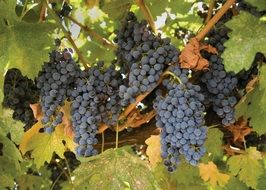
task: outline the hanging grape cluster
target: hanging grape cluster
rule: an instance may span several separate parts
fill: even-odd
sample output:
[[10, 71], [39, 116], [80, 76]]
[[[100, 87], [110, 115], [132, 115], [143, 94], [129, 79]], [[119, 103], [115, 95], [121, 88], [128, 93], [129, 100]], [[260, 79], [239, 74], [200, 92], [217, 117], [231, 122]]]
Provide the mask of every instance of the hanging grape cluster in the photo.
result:
[[32, 111], [30, 105], [31, 104], [37, 103], [39, 99], [39, 91], [33, 81], [27, 77], [22, 75], [22, 73], [17, 69], [13, 68], [8, 70], [5, 76], [4, 85], [4, 93], [3, 106], [7, 108], [9, 108], [13, 110], [13, 119], [21, 121], [26, 124], [25, 129], [26, 130], [28, 130], [36, 121], [35, 119]]
[[53, 51], [50, 55], [50, 61], [44, 64], [41, 71], [39, 73], [37, 80], [37, 86], [40, 90], [41, 102], [42, 111], [44, 115], [42, 119], [42, 123], [44, 124], [46, 132], [51, 133], [57, 125], [62, 122], [63, 112], [60, 110], [63, 105], [64, 107], [64, 102], [71, 94], [77, 77], [79, 77], [81, 71], [79, 67], [72, 57], [71, 51], [66, 49], [62, 52], [57, 51]]

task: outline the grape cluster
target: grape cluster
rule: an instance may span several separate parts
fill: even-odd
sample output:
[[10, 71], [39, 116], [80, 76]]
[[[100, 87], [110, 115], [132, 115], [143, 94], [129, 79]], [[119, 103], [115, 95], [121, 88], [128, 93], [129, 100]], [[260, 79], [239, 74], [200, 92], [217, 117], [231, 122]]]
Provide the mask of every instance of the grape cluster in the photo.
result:
[[50, 61], [44, 64], [41, 71], [39, 73], [37, 80], [37, 87], [41, 90], [40, 94], [41, 98], [41, 103], [42, 111], [44, 115], [42, 119], [42, 123], [44, 124], [46, 132], [51, 133], [57, 125], [62, 122], [63, 113], [60, 111], [60, 107], [64, 105], [64, 101], [70, 96], [74, 87], [75, 80], [79, 76], [81, 71], [79, 67], [76, 62], [72, 59], [72, 55], [70, 50], [64, 50], [63, 52], [53, 51], [50, 55]]
[[188, 70], [182, 70], [177, 66], [175, 66], [170, 69], [173, 74], [178, 77], [181, 83], [178, 84], [169, 79], [164, 79], [163, 84], [167, 90], [167, 94], [163, 95], [161, 91], [158, 91], [156, 101], [154, 105], [155, 110], [157, 111], [156, 122], [157, 127], [161, 128], [161, 156], [165, 159], [164, 163], [170, 172], [174, 171], [179, 162], [180, 155], [184, 155], [185, 159], [192, 165], [196, 165], [205, 152], [206, 151], [204, 145], [207, 133], [207, 129], [204, 123], [204, 112], [205, 108], [202, 102], [204, 100], [204, 96], [200, 92], [200, 86], [191, 84], [188, 80]]
[[233, 94], [235, 88], [237, 87], [238, 81], [234, 74], [230, 72], [231, 73], [227, 73], [224, 68], [223, 61], [218, 55], [209, 55], [211, 56], [207, 59], [211, 62], [210, 63], [209, 71], [205, 72], [201, 78], [201, 81], [205, 84], [209, 94], [209, 98], [213, 105], [213, 109], [222, 120], [223, 125], [227, 126], [234, 123], [235, 122], [234, 111], [234, 106], [237, 102], [236, 98]]
[[22, 122], [26, 124], [25, 129], [26, 130], [30, 128], [35, 122], [34, 116], [29, 104], [33, 104], [39, 101], [39, 91], [33, 81], [25, 76], [21, 74], [20, 70], [14, 68], [8, 70], [5, 76], [4, 85], [4, 95], [3, 106], [7, 108], [12, 108], [10, 109], [14, 110], [13, 115], [13, 119], [22, 121]]
[[123, 23], [121, 29], [118, 31], [116, 31], [117, 36], [114, 41], [118, 44], [118, 49], [116, 53], [118, 59], [122, 64], [122, 71], [124, 75], [128, 77], [128, 84], [120, 86], [120, 96], [122, 99], [122, 105], [125, 106], [135, 101], [135, 97], [142, 93], [146, 92], [150, 90], [155, 87], [162, 73], [166, 66], [172, 62], [177, 62], [179, 53], [177, 49], [174, 46], [170, 45], [170, 39], [168, 38], [162, 39], [160, 35], [156, 36], [152, 33], [151, 29], [147, 26], [147, 22], [145, 21], [138, 22], [134, 14], [130, 12]]
[[266, 11], [259, 11], [258, 12], [257, 7], [255, 7], [247, 3], [243, 0], [237, 0], [236, 3], [236, 8], [241, 11], [242, 10], [248, 12], [257, 17], [260, 17], [266, 14]]
[[93, 149], [93, 145], [97, 143], [97, 139], [95, 137], [97, 133], [98, 127], [99, 124], [104, 123], [111, 126], [115, 126], [118, 120], [119, 114], [122, 108], [120, 105], [121, 99], [119, 96], [119, 87], [122, 83], [122, 77], [118, 71], [116, 71], [114, 66], [112, 65], [105, 70], [103, 67], [104, 66], [103, 62], [98, 62], [98, 64], [86, 71], [83, 71], [80, 78], [76, 81], [76, 87], [72, 94], [73, 100], [71, 113], [75, 136], [74, 141], [79, 145], [76, 149], [77, 154], [80, 156], [89, 156], [97, 154], [97, 151]]
[[223, 25], [223, 26], [216, 28], [215, 28], [211, 30], [210, 31], [207, 36], [208, 36], [208, 40], [207, 38], [206, 43], [210, 44], [211, 45], [216, 48], [219, 53], [222, 53], [224, 50], [225, 49], [224, 44], [229, 38], [227, 34], [228, 34], [229, 30], [228, 28]]
[[266, 62], [266, 58], [265, 58], [264, 54], [260, 53], [256, 53], [256, 55], [252, 63], [252, 64], [248, 70], [243, 70], [237, 74], [238, 81], [238, 86], [240, 89], [244, 89], [249, 82], [256, 76], [258, 75], [258, 69], [261, 63]]
[[72, 10], [72, 9], [71, 5], [66, 2], [63, 3], [62, 7], [58, 10], [57, 6], [61, 6], [59, 5], [55, 2], [54, 2], [50, 4], [52, 5], [52, 7], [55, 11], [59, 18], [60, 17], [61, 19], [69, 15]]

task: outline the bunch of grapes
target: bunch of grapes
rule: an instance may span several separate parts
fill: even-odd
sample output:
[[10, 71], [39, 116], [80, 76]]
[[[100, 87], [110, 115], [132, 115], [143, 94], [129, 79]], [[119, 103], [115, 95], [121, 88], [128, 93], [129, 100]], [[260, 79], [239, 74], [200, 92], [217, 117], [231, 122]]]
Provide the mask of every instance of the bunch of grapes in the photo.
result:
[[81, 71], [79, 67], [72, 57], [71, 51], [66, 49], [62, 52], [57, 51], [53, 51], [50, 55], [50, 61], [44, 64], [41, 71], [39, 73], [37, 80], [37, 86], [40, 90], [41, 102], [42, 111], [44, 114], [42, 121], [45, 127], [45, 131], [49, 133], [53, 132], [55, 127], [62, 122], [63, 113], [59, 109], [64, 105], [64, 101], [71, 95], [74, 85], [76, 78], [79, 77]]
[[261, 63], [266, 62], [266, 58], [265, 58], [264, 54], [260, 53], [256, 53], [256, 55], [249, 69], [247, 70], [243, 70], [237, 74], [237, 77], [239, 81], [238, 83], [238, 87], [241, 89], [244, 89], [249, 82], [256, 76], [258, 75], [258, 69]]
[[184, 155], [185, 159], [192, 165], [196, 165], [205, 152], [205, 147], [203, 146], [207, 135], [207, 130], [204, 119], [204, 112], [205, 108], [202, 102], [204, 100], [204, 96], [200, 92], [200, 86], [191, 84], [188, 80], [188, 70], [181, 70], [178, 66], [174, 66], [169, 70], [175, 75], [173, 79], [178, 78], [180, 83], [178, 84], [169, 79], [164, 80], [163, 85], [167, 88], [167, 92], [164, 96], [161, 91], [158, 91], [156, 101], [154, 105], [155, 110], [157, 111], [156, 122], [157, 127], [161, 128], [161, 156], [165, 159], [164, 163], [170, 172], [174, 171], [179, 162], [180, 155]]
[[13, 119], [22, 121], [22, 122], [26, 124], [25, 129], [26, 130], [30, 128], [36, 121], [35, 121], [33, 113], [30, 107], [30, 104], [33, 104], [39, 101], [39, 91], [33, 81], [25, 76], [21, 74], [20, 70], [14, 68], [8, 70], [5, 76], [4, 85], [4, 95], [3, 106], [7, 108], [12, 108], [10, 109], [14, 110], [13, 115]]
[[72, 10], [72, 9], [71, 5], [66, 2], [63, 3], [63, 5], [59, 5], [58, 3], [54, 2], [52, 3], [51, 3], [53, 10], [55, 10], [56, 13], [61, 19], [69, 15]]
[[257, 17], [260, 17], [266, 14], [266, 11], [259, 11], [258, 12], [257, 7], [255, 7], [247, 3], [243, 0], [237, 0], [236, 3], [236, 8], [241, 11], [242, 10], [248, 12]]
[[223, 125], [227, 126], [234, 123], [235, 121], [234, 107], [237, 102], [236, 98], [233, 94], [236, 87], [237, 87], [238, 81], [234, 74], [232, 72], [228, 73], [225, 71], [222, 58], [221, 58], [217, 55], [209, 55], [211, 56], [207, 59], [211, 62], [210, 63], [209, 71], [205, 72], [200, 80], [205, 84], [209, 94], [209, 98], [213, 105], [213, 109], [222, 120]]
[[104, 123], [110, 126], [115, 126], [118, 120], [119, 114], [122, 108], [121, 105], [121, 99], [119, 96], [119, 87], [122, 83], [122, 77], [118, 71], [116, 71], [113, 65], [106, 69], [103, 68], [104, 65], [103, 62], [97, 62], [99, 63], [95, 66], [86, 71], [83, 71], [80, 78], [76, 82], [76, 87], [72, 94], [73, 101], [72, 105], [72, 109], [71, 113], [75, 136], [74, 141], [79, 145], [76, 149], [77, 154], [80, 156], [89, 156], [97, 154], [97, 151], [93, 149], [93, 145], [97, 143], [97, 139], [95, 137], [97, 133], [98, 127], [100, 124]]
[[172, 62], [177, 62], [178, 58], [179, 52], [174, 46], [170, 45], [170, 39], [168, 38], [162, 39], [160, 35], [156, 36], [152, 33], [151, 28], [147, 26], [147, 22], [145, 21], [138, 22], [134, 14], [130, 12], [123, 23], [121, 29], [118, 31], [116, 31], [117, 36], [115, 41], [118, 45], [118, 49], [116, 53], [119, 61], [123, 63], [121, 67], [123, 68], [124, 75], [128, 76], [128, 81], [127, 85], [120, 86], [120, 96], [122, 99], [122, 105], [125, 106], [135, 101], [135, 97], [142, 93], [149, 91], [155, 87], [162, 73], [166, 66]]

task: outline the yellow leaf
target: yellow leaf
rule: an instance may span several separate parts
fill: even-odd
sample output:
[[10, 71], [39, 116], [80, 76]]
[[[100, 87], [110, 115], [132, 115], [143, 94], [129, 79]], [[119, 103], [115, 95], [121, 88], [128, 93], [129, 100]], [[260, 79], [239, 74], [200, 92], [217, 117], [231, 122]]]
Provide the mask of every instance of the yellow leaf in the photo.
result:
[[145, 142], [148, 146], [146, 152], [149, 158], [149, 160], [152, 166], [154, 166], [158, 163], [162, 161], [161, 154], [161, 149], [160, 151], [161, 147], [160, 140], [160, 135], [152, 135], [152, 136], [145, 141]]
[[64, 128], [62, 124], [56, 127], [54, 132], [51, 134], [43, 133], [39, 133], [39, 130], [42, 126], [40, 122], [38, 122], [24, 135], [20, 148], [21, 152], [24, 154], [28, 151], [32, 150], [32, 154], [31, 154], [34, 159], [34, 163], [36, 164], [37, 168], [39, 168], [46, 162], [44, 161], [50, 162], [54, 152], [59, 156], [59, 157], [64, 158], [64, 153], [66, 149], [71, 149], [69, 150], [73, 151], [75, 147], [72, 137], [66, 136], [64, 130]]
[[218, 185], [222, 187], [226, 185], [227, 184], [230, 177], [230, 176], [226, 174], [220, 173], [216, 165], [212, 162], [208, 162], [208, 164], [202, 164], [204, 163], [199, 164], [200, 175], [202, 179], [206, 182], [209, 181], [209, 182], [212, 186], [216, 186]]
[[42, 125], [40, 121], [38, 122], [31, 127], [27, 132], [25, 132], [22, 138], [21, 142], [19, 146], [19, 150], [21, 151], [23, 155], [26, 153], [28, 144], [29, 144], [29, 142], [33, 137], [35, 135], [39, 133], [39, 131], [42, 127]]

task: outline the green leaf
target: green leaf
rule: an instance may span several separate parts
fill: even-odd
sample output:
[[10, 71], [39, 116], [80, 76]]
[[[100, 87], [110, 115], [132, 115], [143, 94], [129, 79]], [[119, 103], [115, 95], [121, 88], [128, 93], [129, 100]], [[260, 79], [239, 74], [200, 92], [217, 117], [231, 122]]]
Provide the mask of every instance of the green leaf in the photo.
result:
[[21, 174], [21, 170], [20, 166], [19, 161], [22, 161], [22, 157], [21, 157], [20, 153], [13, 142], [11, 141], [6, 137], [1, 134], [0, 135], [0, 189], [6, 187], [13, 187], [14, 185], [14, 179]]
[[263, 175], [261, 175], [258, 181], [258, 187], [256, 187], [260, 190], [264, 190], [266, 186], [266, 169], [265, 167]]
[[[113, 52], [113, 50], [107, 48], [94, 41], [87, 41], [80, 49], [88, 58], [88, 59], [91, 63], [95, 63], [100, 60], [105, 62], [105, 64], [110, 64], [113, 59], [114, 61], [115, 56]], [[87, 55], [85, 54], [86, 52], [87, 54]]]
[[9, 133], [11, 136], [11, 140], [17, 144], [19, 144], [21, 140], [24, 133], [24, 125], [22, 122], [13, 120], [12, 117], [13, 111], [8, 109], [9, 110], [4, 109], [2, 114], [0, 118], [0, 126], [1, 124], [0, 133], [6, 135]]
[[237, 178], [233, 176], [230, 176], [230, 178], [228, 182], [225, 187], [217, 186], [216, 185], [215, 190], [248, 190], [248, 187], [242, 182]]
[[151, 173], [150, 169], [146, 163], [142, 161], [139, 157], [135, 156], [130, 147], [125, 147], [117, 149], [110, 149], [97, 156], [91, 157], [90, 161], [86, 163], [82, 163], [73, 173], [75, 177], [73, 184], [76, 189], [91, 189], [89, 190], [108, 189], [112, 190], [121, 189], [128, 189], [141, 190], [145, 189], [149, 190], [158, 189], [158, 186], [153, 175]]
[[13, 68], [17, 68], [21, 70], [23, 74], [33, 79], [37, 74], [40, 69], [43, 62], [49, 58], [48, 54], [50, 47], [53, 43], [53, 40], [49, 36], [55, 27], [55, 25], [51, 23], [46, 22], [42, 23], [28, 23], [19, 19], [16, 14], [15, 10], [16, 0], [10, 0], [8, 1], [0, 1], [0, 53], [1, 73], [3, 75], [4, 69]]
[[122, 19], [126, 13], [130, 8], [131, 4], [135, 1], [133, 0], [100, 0], [100, 8], [106, 13], [107, 13], [110, 19], [117, 20]]
[[[191, 183], [193, 183], [194, 179], [199, 177], [199, 171], [198, 167], [195, 167], [191, 165], [184, 161], [183, 161], [178, 165], [177, 169], [172, 175], [173, 178], [177, 179], [177, 181], [179, 184], [183, 184], [185, 185]], [[183, 174], [185, 173], [186, 175]]]
[[162, 164], [157, 165], [154, 169], [153, 172], [161, 188], [165, 190], [171, 190], [175, 189], [180, 190], [191, 190], [189, 189], [198, 190], [207, 190], [207, 187], [202, 180], [199, 175], [199, 171], [198, 167], [196, 167], [192, 166], [183, 160], [182, 160], [180, 164], [178, 166], [176, 171], [172, 173], [169, 173], [164, 165]]
[[51, 181], [49, 179], [42, 176], [38, 176], [27, 174], [28, 175], [23, 175], [18, 178], [17, 181], [18, 185], [20, 190], [26, 190], [35, 189], [48, 190], [50, 189]]
[[224, 64], [227, 71], [233, 71], [238, 72], [243, 69], [248, 69], [251, 65], [255, 55], [257, 52], [266, 53], [266, 37], [265, 33], [266, 29], [266, 22], [248, 13], [241, 11], [239, 15], [233, 17], [233, 18], [225, 24], [233, 31], [229, 33], [229, 40], [225, 42], [226, 49], [222, 55], [222, 57], [224, 60]]
[[169, 3], [168, 1], [162, 0], [147, 0], [145, 1], [144, 1], [146, 6], [148, 7], [151, 13], [155, 20], [156, 18], [156, 16], [160, 16], [164, 11], [165, 13], [167, 6], [168, 8]]
[[266, 126], [265, 128], [264, 124], [266, 121], [266, 66], [262, 66], [260, 69], [259, 76], [259, 82], [257, 87], [255, 88], [240, 100], [238, 104], [236, 106], [236, 113], [238, 117], [242, 116], [242, 115], [247, 119], [251, 118], [250, 119], [249, 125], [260, 135], [266, 133]]
[[256, 189], [258, 182], [259, 177], [263, 174], [264, 169], [262, 164], [258, 161], [262, 159], [262, 157], [261, 153], [257, 151], [255, 147], [248, 148], [246, 154], [238, 155], [230, 157], [228, 161], [229, 168], [230, 172], [234, 175], [239, 177], [238, 178], [248, 186], [253, 188]]
[[265, 0], [246, 0], [244, 1], [255, 7], [257, 7], [257, 10], [260, 11], [266, 10], [266, 4]]
[[215, 128], [209, 128], [208, 131], [207, 139], [205, 143], [205, 146], [208, 152], [212, 154], [215, 157], [221, 157], [223, 154], [222, 146], [223, 142], [222, 137], [223, 139], [223, 134], [219, 129]]

